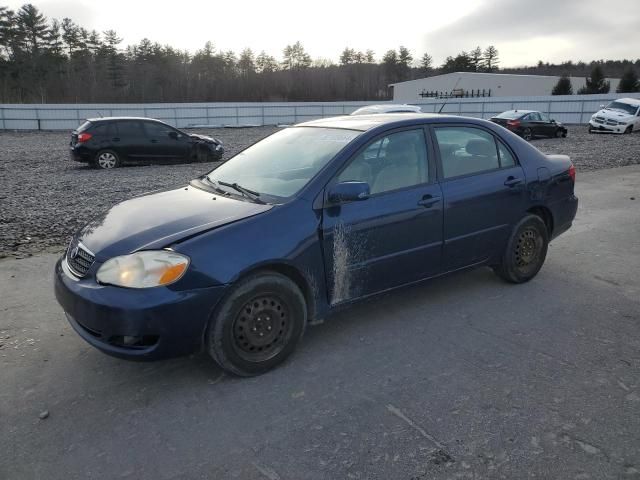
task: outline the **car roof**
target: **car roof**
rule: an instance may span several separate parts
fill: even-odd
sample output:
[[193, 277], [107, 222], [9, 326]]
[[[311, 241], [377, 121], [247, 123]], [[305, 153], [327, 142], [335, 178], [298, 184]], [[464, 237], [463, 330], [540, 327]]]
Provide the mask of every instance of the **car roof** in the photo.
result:
[[316, 127], [346, 129], [362, 131], [366, 131], [384, 125], [390, 125], [397, 124], [401, 126], [412, 120], [420, 120], [428, 122], [455, 121], [478, 121], [478, 119], [458, 116], [429, 113], [406, 113], [377, 114], [360, 115], [352, 116], [350, 115], [326, 118], [301, 123], [294, 125], [297, 127]]
[[621, 99], [612, 100], [615, 101], [632, 105], [638, 107], [636, 106], [640, 106], [640, 99], [628, 98], [619, 98]]
[[[421, 107], [407, 104], [375, 104], [377, 105], [372, 105], [362, 106], [350, 114], [353, 115], [361, 115], [371, 113], [388, 113], [417, 112], [421, 112]], [[367, 113], [357, 113], [362, 111]]]
[[137, 121], [149, 121], [161, 123], [165, 123], [161, 120], [145, 117], [137, 117], [117, 116], [112, 117], [108, 117], [88, 118], [87, 121], [94, 123], [108, 121], [136, 120]]

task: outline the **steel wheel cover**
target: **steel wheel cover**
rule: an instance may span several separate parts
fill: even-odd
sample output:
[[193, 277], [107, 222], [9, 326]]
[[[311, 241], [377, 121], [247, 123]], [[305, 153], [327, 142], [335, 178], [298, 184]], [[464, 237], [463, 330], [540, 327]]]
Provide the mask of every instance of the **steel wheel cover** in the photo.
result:
[[252, 362], [260, 362], [268, 360], [279, 354], [290, 340], [293, 329], [293, 322], [290, 316], [290, 309], [284, 301], [277, 295], [270, 294], [256, 297], [244, 305], [237, 314], [232, 327], [233, 343], [234, 350], [242, 359]]

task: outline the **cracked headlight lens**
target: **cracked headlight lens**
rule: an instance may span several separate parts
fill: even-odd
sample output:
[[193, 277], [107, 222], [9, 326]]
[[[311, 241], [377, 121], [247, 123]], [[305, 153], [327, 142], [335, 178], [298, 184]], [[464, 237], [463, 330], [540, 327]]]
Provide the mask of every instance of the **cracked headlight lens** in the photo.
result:
[[168, 250], [159, 250], [155, 251], [144, 251], [112, 258], [105, 262], [99, 269], [96, 276], [99, 283], [131, 288], [147, 288], [168, 285], [177, 281], [183, 276], [189, 266], [189, 258], [184, 255]]

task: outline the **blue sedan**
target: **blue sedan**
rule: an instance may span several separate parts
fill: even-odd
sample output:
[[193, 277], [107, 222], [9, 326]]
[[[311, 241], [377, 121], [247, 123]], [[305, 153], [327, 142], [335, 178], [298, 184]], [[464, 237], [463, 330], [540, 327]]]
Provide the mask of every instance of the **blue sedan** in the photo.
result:
[[545, 155], [515, 134], [485, 120], [439, 115], [406, 113], [327, 118], [286, 128], [253, 145], [187, 186], [133, 198], [111, 208], [78, 231], [55, 268], [55, 294], [75, 331], [89, 343], [108, 354], [129, 359], [159, 359], [205, 350], [225, 370], [244, 376], [260, 374], [278, 365], [294, 350], [307, 325], [354, 301], [461, 269], [488, 266], [507, 282], [520, 283], [533, 279], [543, 265], [549, 241], [570, 228], [579, 203], [574, 194], [575, 169], [567, 156]]

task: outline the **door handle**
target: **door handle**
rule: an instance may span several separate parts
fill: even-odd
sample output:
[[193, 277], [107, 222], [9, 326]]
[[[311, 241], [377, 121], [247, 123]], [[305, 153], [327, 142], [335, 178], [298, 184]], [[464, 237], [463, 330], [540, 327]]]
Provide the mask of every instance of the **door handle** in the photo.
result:
[[418, 205], [422, 206], [426, 208], [430, 208], [432, 206], [436, 203], [440, 201], [440, 196], [435, 196], [428, 194], [427, 193], [419, 202], [418, 200]]
[[509, 187], [513, 187], [522, 183], [522, 179], [511, 176], [505, 180], [504, 185]]

